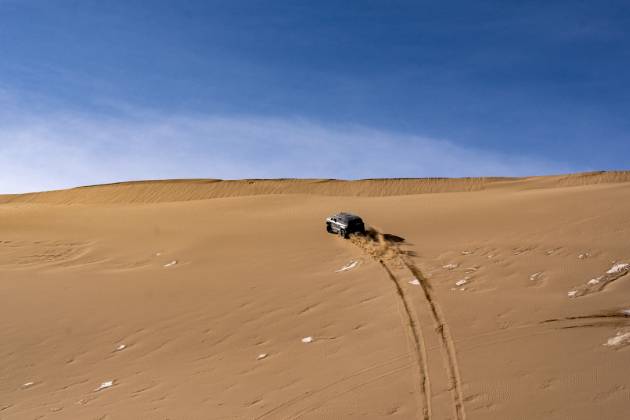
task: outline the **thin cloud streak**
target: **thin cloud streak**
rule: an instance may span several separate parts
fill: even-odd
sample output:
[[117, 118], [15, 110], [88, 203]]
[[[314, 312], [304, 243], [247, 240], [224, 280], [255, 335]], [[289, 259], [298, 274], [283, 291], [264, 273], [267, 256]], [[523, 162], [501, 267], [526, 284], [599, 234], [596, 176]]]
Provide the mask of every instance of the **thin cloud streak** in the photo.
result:
[[565, 163], [534, 156], [511, 156], [491, 151], [462, 147], [448, 141], [351, 125], [328, 125], [301, 119], [190, 115], [168, 116], [138, 112], [122, 117], [110, 118], [68, 113], [0, 119], [0, 165], [3, 169], [0, 178], [0, 193], [19, 193], [129, 180], [181, 178], [342, 178], [504, 176], [542, 175], [576, 170]]

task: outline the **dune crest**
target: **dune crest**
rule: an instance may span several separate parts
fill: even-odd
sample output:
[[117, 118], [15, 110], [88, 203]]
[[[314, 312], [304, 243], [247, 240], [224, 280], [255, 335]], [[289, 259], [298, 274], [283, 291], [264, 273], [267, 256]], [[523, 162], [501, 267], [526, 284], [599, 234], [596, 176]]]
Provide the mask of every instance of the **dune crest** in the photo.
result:
[[330, 196], [379, 197], [451, 192], [466, 192], [500, 188], [529, 189], [580, 186], [598, 184], [630, 182], [630, 171], [595, 172], [548, 176], [518, 178], [498, 177], [463, 178], [404, 178], [349, 180], [323, 179], [255, 179], [233, 180], [199, 179], [135, 181], [80, 187], [64, 190], [5, 195], [0, 195], [0, 203], [87, 204], [126, 204], [188, 201], [230, 197], [282, 194], [305, 194]]

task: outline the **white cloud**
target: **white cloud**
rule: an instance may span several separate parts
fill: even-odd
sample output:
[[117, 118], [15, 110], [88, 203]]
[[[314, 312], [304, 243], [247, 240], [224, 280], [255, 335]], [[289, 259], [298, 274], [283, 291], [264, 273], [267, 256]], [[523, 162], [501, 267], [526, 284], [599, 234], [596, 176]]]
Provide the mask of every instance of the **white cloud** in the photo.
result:
[[358, 126], [327, 125], [301, 119], [183, 115], [169, 116], [147, 113], [131, 113], [126, 117], [110, 118], [67, 113], [35, 115], [0, 119], [0, 193], [25, 192], [137, 179], [190, 178], [263, 178], [290, 177], [335, 178], [503, 176], [534, 175], [571, 171], [569, 165], [532, 156], [510, 156], [491, 151], [459, 146], [451, 142], [419, 136], [389, 132]]

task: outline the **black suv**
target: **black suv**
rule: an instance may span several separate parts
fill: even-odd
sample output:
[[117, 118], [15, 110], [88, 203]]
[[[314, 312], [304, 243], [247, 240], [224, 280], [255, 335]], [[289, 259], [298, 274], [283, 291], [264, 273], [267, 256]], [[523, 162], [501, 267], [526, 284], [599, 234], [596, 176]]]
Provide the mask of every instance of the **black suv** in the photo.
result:
[[365, 232], [365, 228], [364, 223], [359, 216], [342, 212], [331, 216], [326, 219], [326, 229], [328, 233], [338, 234], [344, 238], [348, 238], [349, 234], [357, 233], [362, 234]]

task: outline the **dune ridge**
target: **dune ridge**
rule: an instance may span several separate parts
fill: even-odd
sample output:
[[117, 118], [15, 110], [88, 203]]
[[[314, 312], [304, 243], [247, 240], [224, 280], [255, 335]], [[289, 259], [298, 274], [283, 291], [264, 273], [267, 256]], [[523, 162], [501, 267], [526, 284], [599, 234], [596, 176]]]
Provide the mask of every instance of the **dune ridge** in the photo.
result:
[[432, 193], [477, 191], [505, 187], [520, 189], [553, 188], [598, 184], [630, 182], [630, 171], [602, 171], [561, 175], [517, 178], [501, 177], [455, 178], [403, 178], [348, 180], [326, 179], [254, 179], [232, 180], [206, 179], [186, 179], [135, 181], [80, 187], [70, 189], [20, 194], [0, 195], [0, 204], [7, 203], [82, 204], [126, 204], [188, 201], [230, 197], [281, 194], [312, 194], [316, 195], [370, 197], [409, 195]]

